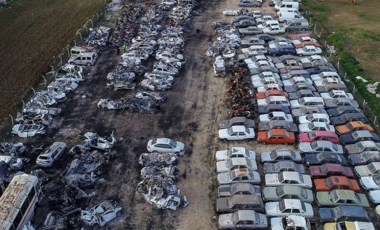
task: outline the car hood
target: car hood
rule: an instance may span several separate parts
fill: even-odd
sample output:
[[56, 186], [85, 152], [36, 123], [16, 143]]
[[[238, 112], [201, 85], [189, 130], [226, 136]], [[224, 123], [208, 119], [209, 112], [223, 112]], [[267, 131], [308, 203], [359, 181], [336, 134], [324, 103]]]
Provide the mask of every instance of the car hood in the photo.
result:
[[362, 152], [359, 150], [361, 149], [359, 149], [354, 145], [356, 144], [351, 144], [353, 145], [346, 145], [345, 147], [348, 153], [350, 154], [354, 154]]
[[292, 100], [291, 99], [290, 104], [292, 108], [297, 108], [301, 107], [301, 106], [298, 101], [299, 100]]
[[220, 139], [227, 138], [229, 137], [228, 133], [228, 129], [221, 129], [218, 131], [219, 137]]
[[[315, 151], [311, 148], [310, 143], [305, 142], [301, 142], [298, 147], [300, 152], [313, 152]], [[301, 129], [301, 124], [300, 127]]]
[[217, 212], [221, 212], [230, 211], [232, 210], [228, 207], [228, 197], [221, 197], [223, 198], [218, 198], [216, 202], [216, 208]]
[[275, 185], [279, 185], [280, 183], [278, 178], [278, 174], [266, 174], [265, 177], [265, 185], [268, 186]]
[[270, 152], [263, 152], [260, 157], [261, 157], [262, 162], [267, 162], [271, 161]]
[[329, 208], [320, 208], [319, 211], [319, 215], [322, 222], [325, 222], [334, 221], [334, 214], [333, 209]]
[[277, 194], [276, 191], [276, 187], [265, 187], [262, 192], [263, 196], [263, 200], [266, 201], [279, 201], [280, 199]]
[[370, 178], [369, 176], [367, 177], [361, 177], [360, 179], [360, 183], [365, 190], [378, 189], [380, 188], [373, 180], [371, 176]]
[[219, 150], [221, 151], [217, 151], [216, 154], [216, 160], [219, 161], [226, 160], [228, 158], [227, 153], [229, 151], [225, 150]]
[[228, 172], [229, 170], [229, 168], [227, 168], [226, 163], [226, 161], [220, 161], [216, 162], [216, 169], [217, 173]]
[[370, 172], [367, 167], [363, 165], [364, 166], [356, 166], [354, 169], [359, 178], [362, 177], [371, 175], [370, 174]]
[[316, 195], [317, 202], [319, 206], [328, 206], [334, 204], [331, 200], [330, 197], [329, 192], [317, 192]]
[[234, 228], [234, 223], [232, 222], [233, 216], [233, 214], [231, 213], [227, 213], [229, 214], [225, 214], [219, 215], [219, 217], [218, 222], [220, 230], [221, 229], [230, 229]]
[[217, 175], [217, 179], [219, 183], [220, 184], [230, 184], [232, 182], [230, 178], [229, 173], [220, 173]]

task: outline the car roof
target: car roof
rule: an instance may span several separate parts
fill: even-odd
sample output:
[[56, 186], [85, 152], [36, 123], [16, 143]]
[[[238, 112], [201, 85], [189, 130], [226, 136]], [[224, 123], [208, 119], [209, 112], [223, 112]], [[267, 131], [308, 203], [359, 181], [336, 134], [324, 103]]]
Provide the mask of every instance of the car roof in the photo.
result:
[[235, 126], [232, 126], [232, 130], [235, 132], [245, 132], [246, 130], [245, 126], [239, 125]]
[[231, 161], [233, 165], [247, 165], [248, 161], [247, 159], [243, 157], [238, 157], [240, 158], [232, 158]]
[[335, 145], [332, 143], [333, 142], [323, 140], [319, 140], [315, 142], [317, 143], [316, 144], [321, 147], [330, 147]]
[[302, 207], [301, 205], [302, 203], [300, 200], [296, 199], [284, 199], [281, 201], [279, 202], [283, 202], [286, 209], [298, 209]]
[[172, 139], [166, 138], [157, 138], [156, 141], [156, 143], [163, 144], [169, 144], [171, 140]]
[[357, 130], [359, 131], [355, 131], [350, 135], [353, 135], [354, 133], [359, 137], [357, 138], [367, 137], [371, 137], [373, 136], [372, 133], [367, 130]]
[[293, 179], [298, 179], [303, 176], [301, 175], [303, 174], [301, 174], [297, 172], [288, 171], [284, 171], [284, 172], [279, 173], [282, 174], [284, 178]]
[[267, 132], [271, 132], [272, 136], [286, 136], [287, 132], [285, 129], [272, 129]]
[[307, 222], [305, 217], [296, 215], [288, 215], [285, 217], [284, 218], [286, 222], [288, 227], [303, 227], [307, 226]]
[[315, 131], [316, 135], [326, 137], [337, 137], [336, 133], [335, 132], [323, 131]]
[[229, 198], [234, 201], [233, 202], [233, 203], [238, 204], [253, 204], [262, 203], [262, 199], [260, 195], [243, 195], [237, 194], [239, 195], [234, 195]]
[[241, 220], [254, 220], [255, 218], [255, 211], [253, 210], [239, 210], [237, 211], [238, 219]]

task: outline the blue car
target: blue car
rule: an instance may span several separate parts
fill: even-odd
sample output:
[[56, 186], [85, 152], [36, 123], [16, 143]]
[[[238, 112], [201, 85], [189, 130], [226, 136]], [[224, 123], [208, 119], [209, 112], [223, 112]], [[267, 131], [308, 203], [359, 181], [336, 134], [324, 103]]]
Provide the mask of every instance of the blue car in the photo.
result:
[[376, 133], [372, 133], [367, 130], [358, 130], [360, 131], [356, 131], [349, 134], [347, 134], [340, 136], [340, 141], [341, 139], [342, 144], [346, 145], [353, 144], [359, 141], [369, 141], [380, 142], [380, 138]]
[[352, 221], [370, 221], [370, 219], [367, 212], [363, 207], [357, 206], [337, 206], [339, 207], [331, 208], [320, 208], [319, 211], [320, 218], [321, 222], [325, 223], [330, 222]]

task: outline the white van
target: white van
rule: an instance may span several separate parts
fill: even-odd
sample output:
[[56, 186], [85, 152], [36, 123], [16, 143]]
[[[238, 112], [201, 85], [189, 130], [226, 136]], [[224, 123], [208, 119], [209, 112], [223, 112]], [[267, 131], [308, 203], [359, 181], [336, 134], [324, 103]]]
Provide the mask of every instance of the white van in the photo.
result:
[[275, 9], [278, 10], [290, 9], [294, 9], [299, 10], [300, 6], [301, 5], [297, 2], [293, 2], [283, 1], [277, 6], [275, 6]]
[[280, 16], [280, 14], [288, 12], [289, 13], [293, 13], [300, 14], [299, 10], [290, 8], [284, 8], [286, 9], [282, 9], [277, 12], [277, 15]]
[[292, 13], [284, 12], [279, 15], [279, 17], [278, 21], [286, 24], [290, 23], [297, 20], [305, 19], [302, 15], [294, 13]]
[[85, 53], [80, 53], [77, 55], [72, 55], [68, 62], [69, 64], [86, 65], [94, 65], [97, 59], [98, 55], [94, 52], [89, 52]]
[[306, 19], [302, 19], [300, 20], [295, 20], [289, 23], [285, 26], [285, 31], [288, 32], [301, 31], [308, 30], [310, 26], [308, 21]]
[[84, 53], [93, 52], [97, 53], [97, 51], [94, 47], [88, 46], [75, 46], [71, 48], [70, 52], [70, 56], [75, 56], [81, 53]]

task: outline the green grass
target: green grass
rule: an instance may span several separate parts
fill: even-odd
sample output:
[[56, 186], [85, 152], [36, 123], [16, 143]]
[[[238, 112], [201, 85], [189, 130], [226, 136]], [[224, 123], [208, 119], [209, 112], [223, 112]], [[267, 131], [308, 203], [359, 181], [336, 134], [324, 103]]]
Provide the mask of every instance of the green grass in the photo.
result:
[[71, 44], [77, 30], [83, 27], [86, 22], [95, 15], [97, 11], [104, 8], [105, 0], [83, 0], [79, 1], [75, 0], [15, 0], [8, 5], [1, 8], [0, 13], [0, 58], [1, 62], [0, 69], [1, 78], [0, 91], [0, 119], [2, 119], [10, 113], [20, 101], [30, 93], [30, 87], [35, 86], [42, 80], [41, 75], [50, 70], [49, 66], [53, 61], [53, 57], [57, 57], [70, 42]]
[[[317, 24], [318, 32], [322, 29], [321, 38], [323, 40], [327, 40], [328, 45], [333, 45], [336, 49], [339, 60], [340, 66], [347, 74], [348, 78], [355, 86], [355, 87], [363, 98], [368, 104], [375, 116], [380, 116], [380, 106], [378, 102], [380, 100], [375, 96], [367, 91], [366, 84], [361, 81], [356, 79], [357, 75], [367, 79], [371, 83], [375, 82], [367, 73], [363, 67], [363, 65], [356, 57], [357, 53], [353, 53], [351, 45], [353, 44], [359, 47], [364, 47], [370, 43], [375, 43], [380, 41], [380, 34], [369, 30], [365, 28], [352, 28], [348, 27], [342, 22], [336, 23], [331, 18], [332, 12], [337, 6], [337, 4], [322, 3], [311, 0], [305, 0], [304, 5], [304, 9], [308, 12], [308, 16], [312, 18], [312, 22]], [[378, 58], [378, 53], [374, 51], [368, 51], [368, 55]], [[380, 93], [380, 87], [376, 90]], [[370, 23], [379, 23], [374, 21]]]

